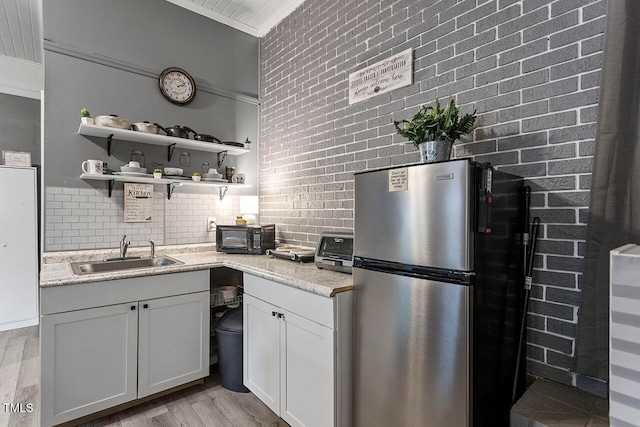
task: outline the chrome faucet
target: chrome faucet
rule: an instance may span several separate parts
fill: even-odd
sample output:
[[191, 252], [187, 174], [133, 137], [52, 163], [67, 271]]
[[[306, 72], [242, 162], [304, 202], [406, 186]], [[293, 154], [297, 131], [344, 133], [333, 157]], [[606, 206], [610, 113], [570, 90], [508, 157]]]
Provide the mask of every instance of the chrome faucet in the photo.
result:
[[119, 256], [120, 254], [120, 259], [125, 259], [127, 250], [130, 244], [130, 241], [126, 241], [126, 236], [125, 234], [120, 242], [120, 251]]
[[149, 239], [149, 242], [151, 246], [151, 258], [155, 258], [155, 241], [151, 239]]

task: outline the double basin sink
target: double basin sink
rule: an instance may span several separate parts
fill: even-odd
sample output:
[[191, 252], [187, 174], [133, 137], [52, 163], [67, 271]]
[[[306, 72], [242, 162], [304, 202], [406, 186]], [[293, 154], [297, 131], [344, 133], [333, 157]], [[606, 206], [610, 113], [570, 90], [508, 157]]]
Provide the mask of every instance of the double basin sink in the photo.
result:
[[101, 273], [105, 273], [142, 268], [159, 267], [184, 264], [182, 262], [167, 256], [154, 258], [139, 258], [117, 259], [93, 262], [83, 261], [71, 263], [72, 272], [76, 275], [83, 275]]

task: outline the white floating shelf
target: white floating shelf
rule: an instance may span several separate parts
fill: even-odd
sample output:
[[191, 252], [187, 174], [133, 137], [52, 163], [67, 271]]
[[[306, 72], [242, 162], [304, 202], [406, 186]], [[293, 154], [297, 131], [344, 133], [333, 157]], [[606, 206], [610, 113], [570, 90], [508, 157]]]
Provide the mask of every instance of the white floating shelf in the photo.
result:
[[248, 149], [227, 145], [215, 143], [197, 141], [184, 138], [175, 137], [130, 130], [108, 127], [81, 123], [77, 133], [81, 135], [108, 138], [124, 141], [135, 142], [168, 147], [175, 144], [175, 148], [196, 150], [207, 152], [220, 153], [225, 152], [230, 155], [242, 155], [251, 151]]
[[157, 179], [152, 177], [134, 176], [128, 175], [126, 176], [122, 175], [100, 174], [93, 174], [83, 173], [80, 177], [81, 179], [86, 180], [111, 181], [140, 183], [161, 184], [171, 184], [176, 182], [178, 180], [172, 180], [163, 178]]
[[157, 184], [173, 184], [176, 186], [191, 186], [232, 187], [238, 187], [243, 188], [252, 187], [248, 184], [240, 184], [224, 182], [198, 181], [179, 179], [173, 179], [166, 177], [158, 179], [152, 177], [148, 177], [129, 175], [94, 174], [84, 173], [79, 177], [84, 180], [112, 181]]
[[109, 181], [109, 197], [111, 197], [113, 186], [113, 182], [130, 182], [134, 183], [161, 184], [168, 185], [168, 198], [170, 199], [174, 189], [177, 187], [213, 187], [220, 188], [220, 199], [222, 200], [226, 192], [229, 187], [244, 188], [252, 187], [248, 184], [241, 184], [221, 182], [208, 182], [179, 179], [163, 178], [158, 179], [151, 177], [128, 175], [94, 174], [82, 173], [80, 178], [84, 180]]

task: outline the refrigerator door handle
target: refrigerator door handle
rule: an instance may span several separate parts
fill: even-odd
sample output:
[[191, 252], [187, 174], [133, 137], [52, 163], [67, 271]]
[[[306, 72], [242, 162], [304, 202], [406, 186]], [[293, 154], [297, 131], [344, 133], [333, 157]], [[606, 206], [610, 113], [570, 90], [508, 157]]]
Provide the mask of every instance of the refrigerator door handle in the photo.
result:
[[422, 279], [438, 281], [468, 286], [473, 285], [475, 278], [475, 272], [469, 272], [439, 268], [411, 265], [359, 257], [354, 257], [354, 262], [353, 267], [368, 270], [417, 278]]
[[478, 202], [477, 225], [477, 231], [480, 233], [484, 233], [488, 234], [492, 232], [491, 227], [491, 210], [493, 201], [492, 196], [493, 169], [490, 163], [484, 163], [479, 167], [480, 173], [478, 191]]

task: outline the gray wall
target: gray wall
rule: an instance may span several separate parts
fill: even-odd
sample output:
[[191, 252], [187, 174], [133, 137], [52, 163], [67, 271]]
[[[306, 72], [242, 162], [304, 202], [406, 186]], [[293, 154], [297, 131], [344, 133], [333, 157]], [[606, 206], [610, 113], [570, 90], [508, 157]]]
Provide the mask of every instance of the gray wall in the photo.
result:
[[0, 94], [0, 150], [23, 151], [31, 153], [31, 161], [33, 165], [40, 165], [41, 116], [40, 111], [40, 101], [35, 99], [21, 97], [5, 94]]
[[[82, 161], [88, 159], [104, 160], [116, 171], [129, 160], [131, 150], [140, 149], [145, 155], [145, 167], [150, 168], [152, 162], [177, 167], [181, 150], [177, 150], [171, 162], [167, 160], [166, 147], [117, 141], [111, 156], [107, 156], [105, 139], [77, 135], [82, 107], [88, 108], [92, 115], [116, 114], [133, 122], [148, 120], [165, 126], [186, 125], [201, 133], [214, 135], [224, 141], [257, 141], [258, 127], [257, 89], [258, 83], [258, 42], [256, 38], [161, 0], [70, 1], [44, 2], [45, 72], [45, 106], [44, 177], [47, 194], [61, 194], [65, 188], [105, 191], [106, 183], [80, 180]], [[200, 90], [191, 104], [182, 107], [172, 104], [159, 93], [157, 75], [169, 66], [177, 66], [189, 71], [200, 87], [208, 87], [230, 95], [225, 96]], [[112, 247], [114, 237], [86, 246], [89, 242], [58, 228], [54, 237], [52, 221], [65, 214], [58, 204], [46, 203], [46, 250]], [[228, 156], [220, 170], [227, 166], [236, 166], [238, 171], [246, 173], [250, 189], [229, 189], [229, 194], [257, 194], [257, 142], [250, 153], [240, 156]], [[204, 160], [215, 168], [217, 158], [215, 154], [189, 150], [192, 166], [185, 168], [185, 175], [199, 170]], [[147, 234], [143, 228], [132, 230], [128, 224], [127, 230], [143, 239]], [[121, 210], [115, 209], [110, 222], [122, 223]], [[209, 187], [208, 193], [218, 194], [217, 188]], [[167, 191], [161, 186], [156, 186], [155, 191]], [[116, 190], [122, 190], [122, 183], [116, 183]], [[190, 243], [188, 238], [179, 243]]]
[[[466, 111], [478, 110], [478, 125], [473, 137], [455, 145], [455, 155], [493, 163], [497, 168], [524, 176], [532, 187], [533, 216], [539, 216], [543, 224], [534, 278], [528, 332], [528, 373], [599, 393], [607, 390], [602, 384], [573, 374], [575, 333], [578, 309], [600, 74], [605, 2], [594, 0], [432, 0], [412, 1], [384, 0], [376, 2], [309, 0], [261, 40], [260, 191], [262, 220], [278, 224], [281, 239], [313, 246], [321, 230], [353, 229], [353, 172], [419, 161], [418, 151], [397, 135], [391, 120], [412, 117], [421, 105], [453, 95]], [[414, 50], [414, 84], [350, 106], [348, 102], [348, 74], [409, 48]]]

